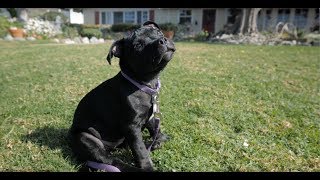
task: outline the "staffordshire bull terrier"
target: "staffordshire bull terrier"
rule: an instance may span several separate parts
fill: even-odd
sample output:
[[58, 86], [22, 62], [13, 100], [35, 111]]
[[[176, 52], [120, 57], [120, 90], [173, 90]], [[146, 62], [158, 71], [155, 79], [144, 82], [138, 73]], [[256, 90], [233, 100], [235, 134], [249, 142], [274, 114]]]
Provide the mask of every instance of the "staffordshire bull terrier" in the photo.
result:
[[[73, 121], [69, 133], [71, 149], [79, 161], [87, 162], [87, 166], [94, 169], [101, 169], [107, 171], [154, 171], [152, 160], [150, 159], [149, 152], [159, 147], [161, 142], [165, 141], [169, 138], [160, 131], [159, 120], [159, 105], [157, 99], [160, 86], [159, 76], [161, 72], [172, 58], [175, 51], [174, 43], [163, 35], [158, 25], [151, 21], [147, 21], [139, 28], [126, 37], [116, 41], [111, 45], [107, 58], [109, 65], [113, 56], [119, 58], [120, 72], [112, 78], [105, 81], [92, 90], [81, 99], [75, 111]], [[111, 156], [111, 151], [125, 144], [129, 146], [134, 158], [135, 166], [126, 163], [116, 157]], [[146, 127], [153, 139], [151, 144], [144, 143], [142, 132]]]

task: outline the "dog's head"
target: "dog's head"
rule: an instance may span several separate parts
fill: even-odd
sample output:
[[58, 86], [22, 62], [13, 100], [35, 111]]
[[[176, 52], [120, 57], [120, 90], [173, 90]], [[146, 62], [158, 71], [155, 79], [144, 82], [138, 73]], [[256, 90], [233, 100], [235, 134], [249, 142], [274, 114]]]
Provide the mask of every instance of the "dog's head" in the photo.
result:
[[136, 30], [129, 36], [122, 39], [114, 42], [111, 47], [108, 54], [107, 59], [110, 65], [113, 56], [120, 58], [120, 68], [125, 71], [135, 76], [140, 78], [147, 77], [158, 74], [167, 64], [172, 58], [175, 50], [175, 47], [173, 41], [165, 37], [157, 24], [151, 21], [148, 21], [143, 24], [143, 26]]

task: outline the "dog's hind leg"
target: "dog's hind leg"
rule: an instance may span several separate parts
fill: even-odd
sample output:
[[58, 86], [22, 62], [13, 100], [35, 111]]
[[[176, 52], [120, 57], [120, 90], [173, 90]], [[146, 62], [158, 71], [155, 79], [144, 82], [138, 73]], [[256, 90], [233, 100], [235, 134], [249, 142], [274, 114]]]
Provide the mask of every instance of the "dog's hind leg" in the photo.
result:
[[81, 133], [73, 135], [73, 139], [71, 140], [72, 144], [71, 146], [73, 151], [80, 161], [92, 161], [105, 164], [112, 165], [116, 167], [122, 171], [142, 171], [142, 169], [135, 167], [125, 163], [119, 159], [114, 157], [110, 157], [109, 148], [105, 147], [101, 140], [93, 135], [86, 132], [81, 132]]

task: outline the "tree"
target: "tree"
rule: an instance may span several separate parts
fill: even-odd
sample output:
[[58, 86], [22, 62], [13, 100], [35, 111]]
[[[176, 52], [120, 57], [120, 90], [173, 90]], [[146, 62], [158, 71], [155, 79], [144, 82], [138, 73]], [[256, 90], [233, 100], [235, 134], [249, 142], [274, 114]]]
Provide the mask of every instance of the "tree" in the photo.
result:
[[257, 20], [258, 14], [261, 9], [262, 8], [244, 8], [242, 11], [242, 17], [241, 24], [239, 32], [240, 35], [244, 34], [248, 34], [250, 35], [256, 33], [258, 33], [257, 22]]
[[27, 8], [17, 8], [17, 10], [18, 20], [22, 22], [26, 22], [28, 19], [28, 12]]

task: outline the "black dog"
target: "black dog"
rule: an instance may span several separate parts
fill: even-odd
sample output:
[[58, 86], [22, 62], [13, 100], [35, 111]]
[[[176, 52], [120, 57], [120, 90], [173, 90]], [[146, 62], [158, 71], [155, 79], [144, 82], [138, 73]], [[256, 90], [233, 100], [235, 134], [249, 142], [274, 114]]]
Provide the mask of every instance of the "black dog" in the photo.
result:
[[[75, 112], [73, 122], [70, 131], [71, 148], [78, 159], [82, 161], [87, 161], [108, 164], [116, 167], [121, 171], [153, 171], [153, 165], [149, 155], [149, 152], [143, 140], [142, 133], [143, 129], [147, 128], [155, 143], [152, 144], [152, 149], [158, 148], [161, 142], [167, 140], [167, 136], [161, 133], [155, 117], [158, 110], [156, 100], [157, 95], [156, 90], [159, 85], [159, 73], [164, 69], [168, 62], [172, 59], [175, 49], [174, 43], [170, 40], [164, 37], [158, 25], [153, 22], [149, 21], [144, 23], [142, 27], [136, 30], [129, 36], [113, 43], [108, 54], [107, 59], [110, 65], [112, 56], [118, 57], [121, 70], [117, 75], [99, 85], [86, 95], [80, 102]], [[132, 166], [110, 155], [110, 151], [126, 142], [129, 146], [136, 162], [136, 166]], [[140, 88], [133, 83], [139, 83], [144, 88]], [[144, 89], [146, 89], [154, 92], [149, 92]]]

